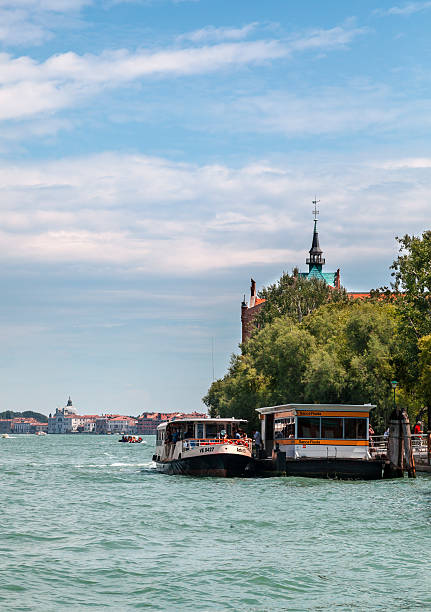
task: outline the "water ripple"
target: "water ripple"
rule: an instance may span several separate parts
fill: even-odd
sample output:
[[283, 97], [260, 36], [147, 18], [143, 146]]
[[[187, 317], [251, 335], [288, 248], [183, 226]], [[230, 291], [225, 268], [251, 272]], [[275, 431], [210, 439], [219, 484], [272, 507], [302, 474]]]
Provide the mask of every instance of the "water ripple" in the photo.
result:
[[431, 478], [425, 475], [413, 480], [369, 482], [320, 481], [301, 478], [246, 479], [205, 479], [160, 475], [152, 462], [153, 438], [147, 438], [147, 444], [126, 448], [111, 437], [73, 436], [46, 436], [42, 442], [35, 436], [17, 436], [13, 443], [0, 444], [0, 520], [2, 572], [0, 576], [0, 608], [8, 611], [55, 612], [66, 610], [152, 610], [171, 611], [186, 610], [309, 611], [431, 610], [428, 558], [431, 536]]

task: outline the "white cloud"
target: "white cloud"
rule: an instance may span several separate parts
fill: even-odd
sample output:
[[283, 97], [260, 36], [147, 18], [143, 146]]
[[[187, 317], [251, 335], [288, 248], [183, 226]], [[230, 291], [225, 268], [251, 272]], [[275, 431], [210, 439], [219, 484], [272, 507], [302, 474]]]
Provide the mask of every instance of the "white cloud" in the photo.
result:
[[315, 167], [310, 160], [279, 165], [262, 162], [236, 169], [225, 166], [199, 166], [137, 155], [102, 154], [83, 158], [3, 165], [0, 170], [1, 199], [0, 206], [0, 255], [4, 262], [19, 262], [24, 265], [69, 263], [120, 268], [167, 276], [186, 274], [198, 275], [213, 270], [278, 264], [281, 268], [288, 269], [302, 262], [308, 245], [304, 243], [304, 237], [311, 236], [311, 200], [314, 193], [322, 194], [322, 246], [328, 253], [328, 262], [358, 257], [392, 260], [394, 234], [423, 231], [427, 227], [429, 216], [428, 194], [431, 187], [430, 161], [412, 159], [322, 163]]
[[258, 25], [255, 21], [242, 27], [220, 27], [208, 26], [204, 28], [180, 35], [177, 39], [178, 41], [186, 40], [197, 43], [210, 42], [219, 42], [227, 40], [241, 40], [245, 38], [255, 30]]
[[272, 132], [289, 136], [306, 136], [314, 134], [329, 134], [354, 133], [373, 128], [380, 131], [390, 129], [402, 129], [408, 126], [418, 125], [422, 127], [430, 122], [428, 100], [405, 100], [399, 93], [395, 94], [388, 87], [367, 85], [362, 86], [347, 82], [344, 87], [332, 87], [318, 88], [306, 93], [293, 93], [282, 91], [267, 91], [265, 95], [239, 97], [228, 104], [213, 105], [213, 111], [227, 128], [234, 131]]
[[394, 6], [387, 9], [376, 9], [374, 12], [377, 14], [385, 16], [386, 15], [394, 15], [409, 16], [409, 15], [427, 10], [431, 8], [431, 1], [426, 1], [424, 2], [412, 2], [405, 4], [401, 6]]
[[320, 30], [289, 42], [274, 40], [263, 40], [231, 42], [187, 48], [162, 50], [154, 52], [143, 50], [132, 53], [126, 50], [105, 52], [98, 55], [80, 55], [70, 52], [52, 56], [40, 63], [28, 56], [14, 58], [7, 53], [0, 54], [0, 120], [24, 118], [69, 107], [105, 89], [118, 87], [125, 83], [151, 77], [190, 76], [267, 62], [289, 57], [293, 53], [311, 49], [326, 49], [342, 46], [363, 31], [359, 29], [335, 28], [327, 31]]
[[11, 9], [24, 9], [36, 12], [50, 11], [60, 13], [71, 11], [79, 11], [85, 6], [92, 4], [92, 0], [0, 0], [0, 8]]
[[86, 6], [91, 4], [92, 0], [0, 0], [0, 42], [10, 45], [33, 44], [37, 45], [52, 37], [58, 17], [66, 15], [77, 14]]
[[348, 45], [355, 37], [368, 33], [369, 29], [365, 27], [353, 27], [351, 21], [348, 21], [345, 26], [339, 26], [329, 29], [315, 29], [310, 31], [306, 34], [291, 39], [289, 46], [292, 52], [298, 51], [317, 50], [326, 50], [338, 47], [342, 47]]

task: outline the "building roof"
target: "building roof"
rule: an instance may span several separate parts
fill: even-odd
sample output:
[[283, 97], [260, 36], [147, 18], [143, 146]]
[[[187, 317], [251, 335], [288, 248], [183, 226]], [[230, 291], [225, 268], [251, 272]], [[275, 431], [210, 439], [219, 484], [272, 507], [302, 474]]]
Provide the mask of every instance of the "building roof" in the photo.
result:
[[299, 273], [299, 276], [305, 278], [316, 278], [325, 282], [330, 286], [334, 287], [336, 283], [337, 272], [324, 272], [315, 266], [313, 266], [309, 272], [303, 272]]
[[370, 404], [357, 405], [345, 404], [283, 404], [285, 405], [280, 405], [258, 408], [255, 410], [261, 414], [269, 414], [280, 411], [281, 409], [286, 410], [300, 410], [324, 412], [325, 411], [356, 412], [360, 411], [364, 412], [368, 412], [377, 406]]

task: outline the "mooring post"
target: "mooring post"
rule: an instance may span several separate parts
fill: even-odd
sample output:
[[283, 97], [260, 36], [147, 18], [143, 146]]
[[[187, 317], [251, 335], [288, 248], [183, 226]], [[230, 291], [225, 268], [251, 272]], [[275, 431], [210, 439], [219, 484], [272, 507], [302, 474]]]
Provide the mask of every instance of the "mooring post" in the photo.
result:
[[394, 478], [403, 476], [403, 439], [401, 433], [400, 415], [398, 410], [394, 409], [390, 417], [388, 442], [387, 451], [387, 460], [384, 471], [384, 478]]
[[411, 433], [409, 419], [407, 412], [404, 408], [401, 413], [401, 424], [403, 439], [404, 452], [405, 464], [408, 474], [409, 478], [415, 478], [416, 476], [415, 463], [412, 446]]

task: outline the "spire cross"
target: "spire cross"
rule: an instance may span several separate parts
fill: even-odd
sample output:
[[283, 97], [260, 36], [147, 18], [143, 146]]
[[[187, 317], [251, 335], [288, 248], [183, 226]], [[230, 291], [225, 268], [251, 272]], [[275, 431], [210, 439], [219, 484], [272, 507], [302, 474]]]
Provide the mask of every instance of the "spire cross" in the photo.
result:
[[316, 195], [314, 200], [312, 202], [314, 206], [314, 210], [312, 211], [314, 216], [314, 220], [317, 221], [317, 216], [320, 212], [317, 208], [317, 204], [321, 201], [316, 199]]

